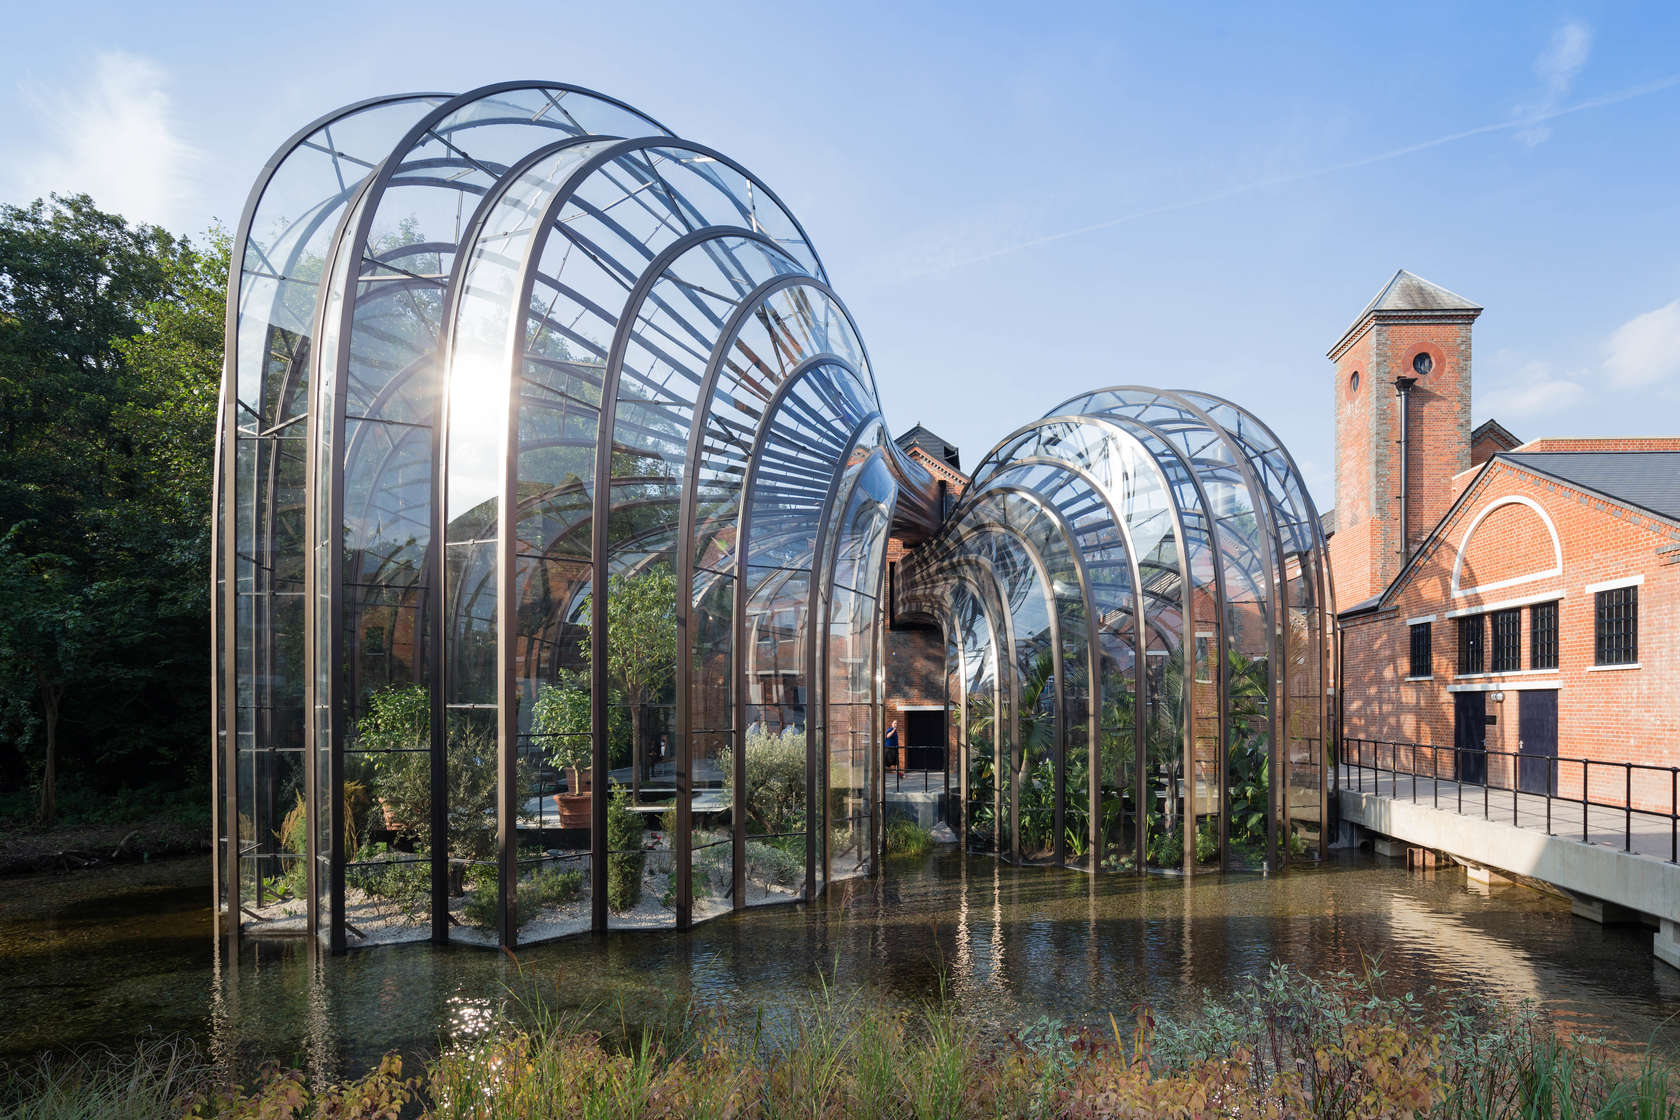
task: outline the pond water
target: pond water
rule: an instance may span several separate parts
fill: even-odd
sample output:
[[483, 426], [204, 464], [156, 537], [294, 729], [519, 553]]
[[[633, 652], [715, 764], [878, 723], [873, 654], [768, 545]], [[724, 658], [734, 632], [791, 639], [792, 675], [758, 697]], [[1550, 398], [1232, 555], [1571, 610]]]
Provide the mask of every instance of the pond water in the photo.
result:
[[1680, 1042], [1669, 1016], [1680, 997], [1680, 975], [1652, 958], [1648, 930], [1599, 926], [1572, 916], [1566, 902], [1519, 886], [1475, 887], [1457, 869], [1418, 874], [1371, 854], [1341, 853], [1322, 866], [1270, 878], [1246, 875], [1144, 879], [1008, 866], [947, 851], [836, 889], [812, 906], [782, 906], [719, 918], [688, 933], [629, 933], [528, 947], [516, 954], [419, 944], [316, 957], [301, 940], [248, 943], [236, 959], [217, 953], [210, 934], [208, 863], [199, 859], [0, 881], [0, 1060], [14, 1060], [39, 1050], [128, 1043], [145, 1034], [189, 1034], [243, 1067], [270, 1058], [324, 1072], [358, 1073], [390, 1049], [422, 1054], [480, 1032], [511, 994], [562, 1010], [589, 1010], [615, 1024], [662, 1019], [692, 1005], [775, 1020], [787, 1007], [823, 990], [884, 1005], [915, 1006], [944, 989], [976, 1024], [1003, 1028], [1047, 1017], [1104, 1024], [1145, 1004], [1168, 1014], [1194, 1008], [1206, 990], [1227, 990], [1275, 959], [1318, 973], [1378, 963], [1390, 995], [1410, 990], [1427, 1001], [1470, 990], [1541, 1003], [1560, 1024], [1630, 1042]]

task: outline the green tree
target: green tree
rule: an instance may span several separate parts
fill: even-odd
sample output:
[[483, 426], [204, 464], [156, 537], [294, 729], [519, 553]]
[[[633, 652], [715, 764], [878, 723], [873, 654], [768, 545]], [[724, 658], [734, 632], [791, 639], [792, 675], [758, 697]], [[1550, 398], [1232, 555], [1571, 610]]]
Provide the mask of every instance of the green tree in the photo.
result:
[[[676, 664], [676, 579], [668, 563], [658, 563], [635, 575], [614, 575], [609, 580], [607, 606], [607, 670], [610, 684], [619, 692], [628, 708], [631, 732], [633, 800], [639, 803], [644, 747], [642, 726], [646, 709], [673, 683]], [[586, 663], [593, 657], [593, 635], [586, 633], [580, 646]]]
[[[557, 769], [575, 768], [586, 778], [591, 772], [593, 735], [591, 693], [588, 673], [561, 670], [555, 684], [541, 685], [532, 709], [532, 730], [541, 740], [538, 745]], [[630, 734], [622, 697], [616, 690], [609, 690], [609, 766], [616, 767], [628, 761]]]
[[40, 782], [39, 816], [51, 820], [59, 778], [72, 772], [89, 785], [191, 780], [203, 771], [209, 676], [205, 573], [208, 569], [210, 483], [227, 245], [214, 235], [202, 249], [153, 226], [135, 226], [99, 209], [84, 195], [0, 208], [0, 528], [7, 585], [28, 608], [8, 611], [0, 629], [0, 733], [12, 749], [0, 754], [0, 778], [29, 772]]

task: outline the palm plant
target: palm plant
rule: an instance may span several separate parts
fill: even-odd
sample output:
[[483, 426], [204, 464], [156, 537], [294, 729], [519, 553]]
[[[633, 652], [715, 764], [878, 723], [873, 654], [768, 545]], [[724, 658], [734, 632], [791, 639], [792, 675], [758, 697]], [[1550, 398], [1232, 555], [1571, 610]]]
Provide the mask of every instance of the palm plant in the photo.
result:
[[1229, 698], [1228, 723], [1229, 838], [1232, 845], [1252, 845], [1265, 843], [1270, 797], [1270, 785], [1267, 717], [1270, 706], [1270, 671], [1266, 658], [1250, 657], [1232, 649], [1226, 659]]

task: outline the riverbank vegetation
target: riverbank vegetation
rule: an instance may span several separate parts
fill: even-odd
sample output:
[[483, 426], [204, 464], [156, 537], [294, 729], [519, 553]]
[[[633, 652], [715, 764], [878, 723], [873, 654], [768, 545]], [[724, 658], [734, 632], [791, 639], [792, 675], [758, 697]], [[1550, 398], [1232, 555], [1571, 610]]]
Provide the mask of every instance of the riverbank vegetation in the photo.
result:
[[322, 1081], [272, 1066], [236, 1085], [193, 1061], [190, 1047], [151, 1045], [132, 1057], [45, 1063], [13, 1080], [0, 1120], [55, 1117], [366, 1118], [426, 1117], [432, 1120], [513, 1120], [544, 1117], [1037, 1117], [1091, 1120], [1101, 1117], [1296, 1117], [1372, 1120], [1534, 1117], [1651, 1120], [1680, 1117], [1680, 1092], [1665, 1054], [1630, 1054], [1589, 1038], [1563, 1036], [1531, 1009], [1472, 1002], [1431, 1010], [1409, 996], [1385, 996], [1380, 973], [1313, 979], [1276, 965], [1232, 996], [1180, 1022], [1131, 1012], [1093, 1028], [1044, 1021], [1006, 1033], [970, 1022], [948, 1001], [911, 1013], [888, 1011], [876, 1001], [821, 996], [802, 1008], [737, 1021], [696, 1014], [665, 1030], [646, 1028], [615, 1036], [538, 1013], [512, 1016], [484, 1037], [412, 1068], [393, 1054], [361, 1078]]
[[[62, 825], [74, 798], [120, 800], [127, 791], [157, 787], [204, 790], [208, 764], [210, 636], [207, 612], [213, 439], [222, 356], [223, 305], [229, 242], [218, 230], [194, 243], [100, 210], [83, 194], [0, 208], [0, 587], [5, 588], [5, 610], [0, 612], [0, 790], [30, 790], [32, 815], [40, 828]], [[92, 853], [108, 841], [92, 820], [84, 843], [67, 837], [62, 848]]]
[[38, 793], [25, 788], [0, 795], [0, 876], [47, 871], [77, 870], [110, 864], [208, 852], [210, 845], [210, 800], [203, 790], [160, 785], [104, 793], [79, 781], [59, 786], [56, 815], [51, 824], [42, 824], [38, 815]]

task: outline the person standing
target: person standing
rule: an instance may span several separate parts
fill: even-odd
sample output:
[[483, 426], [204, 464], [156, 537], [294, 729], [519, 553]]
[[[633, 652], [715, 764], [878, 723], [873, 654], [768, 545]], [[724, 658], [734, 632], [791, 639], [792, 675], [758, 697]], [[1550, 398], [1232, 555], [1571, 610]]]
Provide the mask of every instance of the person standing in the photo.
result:
[[885, 767], [891, 768], [898, 764], [897, 756], [899, 745], [899, 737], [897, 720], [892, 720], [887, 729], [884, 742], [885, 752]]

